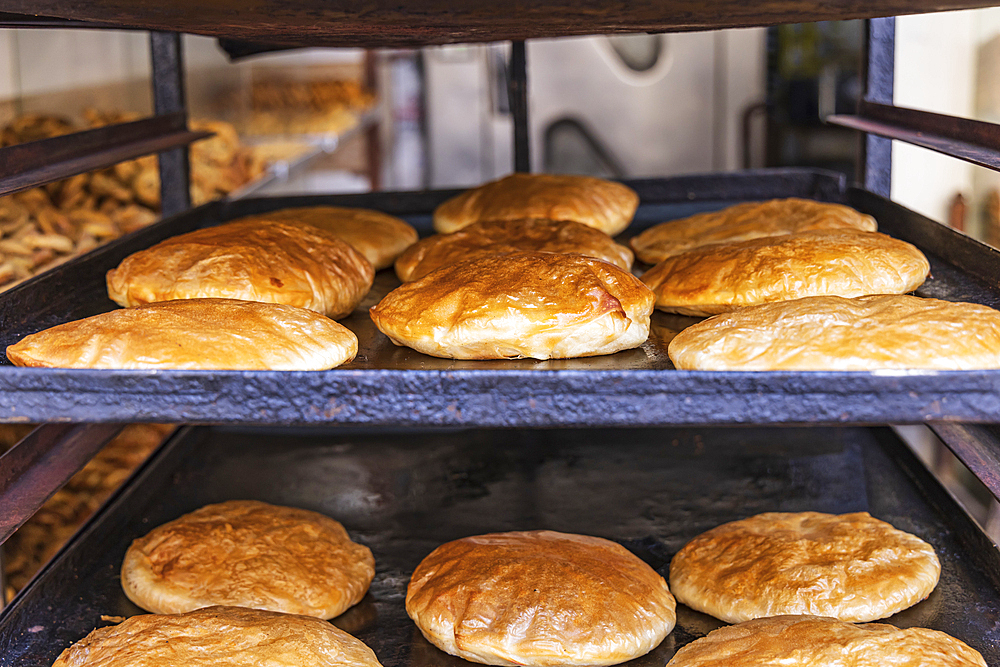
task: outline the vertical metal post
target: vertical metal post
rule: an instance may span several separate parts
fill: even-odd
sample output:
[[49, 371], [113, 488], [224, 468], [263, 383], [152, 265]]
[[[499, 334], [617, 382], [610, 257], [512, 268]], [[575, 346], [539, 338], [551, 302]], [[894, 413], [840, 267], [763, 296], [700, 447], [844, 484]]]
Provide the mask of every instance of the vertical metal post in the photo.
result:
[[[180, 33], [150, 32], [154, 109], [156, 114], [186, 112], [186, 106], [181, 38]], [[164, 218], [175, 215], [190, 208], [190, 173], [188, 148], [184, 147], [159, 153], [159, 163], [161, 182], [161, 212]]]
[[[864, 88], [864, 99], [868, 101], [889, 104], [893, 104], [894, 69], [895, 17], [870, 19], [865, 22], [865, 50], [862, 68]], [[890, 196], [891, 178], [891, 140], [873, 135], [864, 135], [862, 139], [861, 154], [861, 173], [864, 185], [867, 190], [886, 197]]]
[[513, 120], [514, 158], [514, 169], [518, 172], [531, 172], [529, 145], [528, 105], [526, 58], [525, 42], [520, 40], [512, 42], [511, 64], [509, 78], [509, 101]]

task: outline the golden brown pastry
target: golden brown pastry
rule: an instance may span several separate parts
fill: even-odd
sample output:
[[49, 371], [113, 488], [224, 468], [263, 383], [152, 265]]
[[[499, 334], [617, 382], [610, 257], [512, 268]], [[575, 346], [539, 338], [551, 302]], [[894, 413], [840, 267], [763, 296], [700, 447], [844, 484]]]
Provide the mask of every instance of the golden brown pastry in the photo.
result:
[[490, 220], [503, 220], [527, 218], [546, 218], [556, 220], [571, 220], [593, 227], [613, 236], [624, 230], [631, 221], [639, 203], [639, 197], [632, 189], [622, 184], [588, 176], [515, 173], [501, 179], [478, 186], [446, 201], [437, 207], [433, 217], [434, 229], [441, 233], [450, 233], [475, 222]]
[[270, 667], [381, 667], [376, 656], [365, 644], [326, 621], [311, 617], [277, 613], [236, 607], [217, 606], [177, 615], [161, 615], [151, 614], [134, 616], [117, 625], [96, 629], [60, 654], [52, 667], [209, 667], [255, 665]]
[[855, 625], [834, 619], [814, 616], [776, 616], [719, 628], [680, 649], [668, 663], [667, 667], [756, 667], [777, 665], [791, 667], [987, 667], [980, 653], [959, 640], [943, 632], [921, 628], [898, 629], [888, 624]]
[[282, 209], [241, 219], [246, 220], [252, 219], [269, 220], [290, 223], [304, 223], [326, 230], [349, 244], [363, 255], [378, 270], [391, 266], [398, 256], [418, 239], [418, 234], [413, 227], [400, 218], [370, 209], [324, 206], [283, 208]]
[[15, 365], [38, 367], [122, 369], [327, 370], [352, 360], [357, 353], [358, 341], [353, 332], [316, 312], [290, 306], [225, 299], [192, 299], [149, 304], [128, 309], [116, 310], [56, 326], [28, 336], [6, 349], [7, 358]]
[[664, 580], [649, 566], [620, 545], [600, 538], [547, 531], [490, 534], [456, 540], [438, 547], [421, 562], [411, 578], [406, 594], [406, 610], [426, 638], [443, 651], [476, 662], [495, 665], [559, 666], [616, 664], [643, 655], [658, 645], [675, 625], [675, 602]]
[[664, 311], [690, 315], [713, 315], [757, 304], [824, 295], [851, 297], [876, 294], [897, 294], [911, 291], [923, 283], [929, 272], [929, 263], [923, 254], [910, 244], [882, 234], [844, 230], [799, 232], [777, 237], [704, 246], [667, 258], [642, 275], [642, 281], [656, 292], [656, 307]]
[[631, 247], [642, 262], [655, 264], [670, 256], [704, 245], [733, 242], [800, 232], [833, 229], [850, 229], [869, 232], [877, 231], [875, 218], [843, 205], [796, 198], [788, 198], [738, 204], [721, 210], [702, 213], [682, 219], [668, 221], [647, 229], [630, 240]]
[[780, 614], [811, 614], [858, 622], [884, 618], [913, 605], [928, 596], [937, 583], [941, 567], [932, 547], [921, 539], [874, 518], [865, 512], [840, 515], [805, 512], [797, 513], [765, 513], [719, 526], [696, 537], [676, 554], [670, 566], [670, 587], [679, 602], [730, 623]]
[[840, 297], [812, 297], [751, 307], [710, 318], [684, 329], [670, 343], [668, 353], [676, 368], [688, 370], [857, 370], [917, 368], [921, 369], [964, 370], [1000, 368], [1000, 312], [982, 305], [921, 298], [907, 295], [884, 295], [847, 299]]
[[432, 356], [461, 359], [497, 359], [527, 357], [539, 359], [580, 357], [607, 354], [639, 346], [647, 339], [654, 295], [637, 278], [613, 265], [589, 257], [548, 253], [525, 253], [481, 258], [442, 267], [415, 282], [407, 283], [394, 290], [370, 311], [373, 323], [395, 343]]
[[313, 227], [260, 220], [250, 220], [201, 229], [174, 237], [131, 255], [106, 275], [109, 297], [120, 305], [128, 307], [151, 302], [194, 298], [217, 297], [286, 304], [310, 309], [335, 319], [348, 315], [369, 291], [375, 274], [372, 265], [356, 250], [330, 233]]
[[395, 261], [396, 274], [403, 283], [421, 278], [441, 266], [485, 256], [529, 252], [577, 253], [609, 262], [627, 271], [631, 269], [634, 256], [628, 248], [614, 242], [607, 234], [577, 222], [531, 218], [525, 219], [476, 222], [450, 234], [432, 236], [413, 245]]
[[157, 613], [178, 613], [220, 604], [312, 616], [325, 619], [335, 617], [361, 600], [374, 577], [374, 561], [370, 549], [351, 541], [341, 523], [316, 512], [253, 501], [231, 501], [206, 506], [160, 526], [132, 543], [124, 558], [121, 573], [122, 586], [129, 599], [142, 608]]

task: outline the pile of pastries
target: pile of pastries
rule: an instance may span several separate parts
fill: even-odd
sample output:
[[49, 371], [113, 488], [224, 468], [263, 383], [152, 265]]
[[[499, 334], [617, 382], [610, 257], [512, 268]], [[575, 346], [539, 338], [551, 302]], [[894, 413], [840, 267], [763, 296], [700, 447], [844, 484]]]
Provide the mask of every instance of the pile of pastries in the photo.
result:
[[[7, 288], [22, 280], [91, 250], [101, 244], [150, 224], [159, 218], [160, 200], [160, 182], [156, 156], [151, 155], [0, 198], [0, 288]], [[194, 143], [190, 149], [192, 202], [197, 205], [225, 195], [262, 175], [267, 165], [252, 151], [241, 145], [232, 125], [220, 121], [192, 120], [191, 129], [214, 132], [213, 137]], [[0, 146], [6, 147], [25, 142], [49, 138], [85, 129], [138, 119], [137, 115], [87, 109], [84, 113], [84, 124], [80, 126], [57, 116], [30, 114], [18, 117], [0, 131]]]
[[[548, 531], [506, 532], [465, 537], [436, 547], [414, 568], [403, 603], [420, 634], [441, 651], [480, 664], [537, 667], [616, 665], [647, 654], [667, 637], [676, 623], [676, 601], [735, 625], [720, 628], [678, 650], [668, 666], [837, 665], [864, 667], [882, 665], [986, 667], [981, 654], [961, 641], [937, 630], [860, 623], [885, 618], [924, 600], [937, 585], [942, 566], [929, 543], [862, 512], [842, 515], [803, 512], [763, 514], [724, 524], [694, 538], [672, 558], [668, 580], [618, 543], [597, 537]], [[124, 557], [119, 578], [126, 597], [152, 614], [135, 616], [94, 631], [62, 652], [53, 667], [238, 664], [378, 667], [378, 657], [367, 645], [326, 621], [361, 601], [374, 578], [376, 561], [370, 549], [353, 541], [340, 522], [317, 512], [238, 499], [205, 506], [135, 538]]]
[[[676, 368], [700, 370], [867, 370], [883, 368], [976, 369], [1000, 367], [1000, 313], [985, 306], [908, 296], [928, 278], [931, 264], [917, 247], [876, 231], [876, 220], [846, 206], [793, 198], [743, 204], [658, 224], [631, 238], [631, 249], [614, 240], [632, 222], [640, 197], [625, 185], [585, 176], [514, 174], [447, 199], [433, 212], [434, 236], [420, 240], [407, 222], [379, 211], [323, 206], [277, 210], [182, 234], [132, 255], [106, 275], [109, 298], [126, 308], [40, 332], [8, 348], [8, 358], [17, 365], [102, 368], [327, 369], [352, 361], [359, 345], [353, 332], [332, 321], [349, 316], [371, 289], [375, 272], [393, 265], [401, 284], [369, 310], [373, 323], [392, 342], [431, 356], [460, 359], [569, 358], [609, 354], [641, 346], [649, 336], [652, 310], [709, 318], [683, 330], [670, 341], [668, 353]], [[638, 278], [633, 274], [633, 253], [651, 267]]]
[[246, 128], [248, 133], [256, 135], [297, 135], [302, 134], [341, 133], [357, 125], [359, 114], [375, 104], [375, 95], [357, 80], [349, 79], [320, 79], [304, 81], [291, 79], [266, 78], [252, 83], [250, 100], [251, 114]]

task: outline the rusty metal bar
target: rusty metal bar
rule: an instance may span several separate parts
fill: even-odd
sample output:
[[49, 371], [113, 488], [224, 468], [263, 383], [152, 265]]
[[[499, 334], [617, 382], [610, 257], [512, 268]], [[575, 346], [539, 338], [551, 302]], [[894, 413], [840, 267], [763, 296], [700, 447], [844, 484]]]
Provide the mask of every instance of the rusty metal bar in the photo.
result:
[[1000, 501], [1000, 436], [993, 426], [941, 422], [929, 424], [930, 428], [955, 455], [989, 490]]
[[[179, 33], [159, 32], [150, 32], [153, 89], [155, 113], [160, 115], [171, 114], [181, 114], [186, 127], [186, 104], [181, 37]], [[190, 174], [189, 155], [186, 145], [159, 153], [159, 163], [161, 186], [161, 214], [165, 217], [171, 217], [190, 208]]]
[[900, 140], [995, 170], [1000, 171], [1000, 125], [923, 111], [864, 101], [860, 104], [858, 116], [835, 115], [826, 119], [830, 123], [893, 139]]
[[82, 173], [110, 166], [119, 162], [162, 150], [184, 145], [212, 134], [204, 132], [191, 132], [187, 130], [183, 114], [172, 114], [126, 123], [116, 124], [76, 133], [0, 148], [0, 195], [17, 192]]
[[[892, 104], [894, 92], [895, 17], [869, 19], [865, 23], [865, 35], [862, 74], [864, 89], [863, 101], [884, 104]], [[882, 196], [889, 197], [891, 188], [892, 140], [872, 134], [866, 134], [861, 139], [859, 173], [866, 189]]]
[[123, 424], [47, 424], [38, 427], [0, 457], [0, 518], [0, 543], [4, 542], [109, 441], [122, 430]]
[[514, 170], [518, 172], [531, 172], [530, 153], [530, 140], [528, 118], [528, 100], [526, 54], [526, 46], [523, 40], [512, 42], [511, 63], [509, 77], [509, 97], [511, 113], [513, 118]]

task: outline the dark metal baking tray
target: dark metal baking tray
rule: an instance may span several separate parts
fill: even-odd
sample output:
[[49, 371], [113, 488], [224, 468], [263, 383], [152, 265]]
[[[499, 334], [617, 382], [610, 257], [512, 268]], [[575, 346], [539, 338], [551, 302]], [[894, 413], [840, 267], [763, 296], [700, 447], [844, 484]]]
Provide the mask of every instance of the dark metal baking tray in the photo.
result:
[[[632, 0], [625, 2], [606, 0], [364, 0], [286, 0], [235, 4], [221, 0], [89, 0], [80, 3], [63, 0], [1, 0], [0, 11], [86, 21], [119, 27], [185, 32], [270, 43], [309, 46], [348, 46], [385, 47], [615, 33], [681, 31], [876, 17], [992, 6], [997, 0], [773, 0], [749, 3], [744, 0]], [[7, 23], [18, 24], [18, 17], [6, 17]]]
[[[371, 294], [345, 322], [362, 341], [354, 363], [328, 372], [132, 371], [28, 369], [0, 366], [0, 421], [154, 421], [195, 423], [436, 425], [447, 424], [491, 426], [708, 424], [715, 423], [893, 423], [950, 420], [994, 422], [1000, 420], [1000, 371], [938, 372], [700, 372], [672, 370], [665, 347], [676, 331], [696, 320], [654, 313], [651, 338], [640, 348], [607, 356], [573, 360], [459, 361], [437, 359], [395, 346], [373, 327], [366, 310], [398, 283], [390, 271], [382, 271]], [[918, 294], [1000, 306], [1000, 253], [869, 192], [846, 187], [842, 177], [826, 172], [802, 170], [765, 170], [629, 182], [643, 200], [629, 234], [661, 221], [746, 200], [796, 196], [846, 202], [877, 217], [882, 230], [915, 243], [929, 254], [933, 275]], [[248, 199], [210, 204], [144, 229], [0, 295], [0, 349], [42, 328], [115, 308], [106, 295], [104, 274], [129, 254], [170, 236], [246, 214], [290, 206], [321, 204], [370, 207], [403, 216], [425, 233], [430, 231], [430, 211], [455, 191]]]
[[[189, 427], [181, 430], [42, 572], [0, 616], [0, 661], [6, 666], [35, 667], [49, 666], [61, 650], [102, 624], [101, 615], [129, 616], [142, 612], [122, 594], [117, 575], [128, 544], [154, 527], [207, 503], [233, 499], [254, 499], [317, 510], [340, 520], [354, 538], [373, 549], [377, 577], [363, 602], [333, 622], [369, 644], [385, 667], [461, 667], [470, 663], [444, 655], [426, 642], [405, 615], [403, 600], [409, 576], [421, 558], [445, 541], [484, 532], [542, 528], [602, 536], [622, 543], [666, 576], [670, 559], [689, 538], [720, 523], [765, 511], [866, 511], [932, 543], [943, 565], [940, 585], [925, 601], [886, 620], [894, 625], [931, 627], [952, 634], [983, 653], [989, 664], [1000, 664], [1000, 553], [888, 428], [769, 428], [693, 429], [317, 432]], [[662, 667], [676, 649], [722, 624], [681, 605], [676, 630], [650, 654], [629, 664], [633, 667]]]

